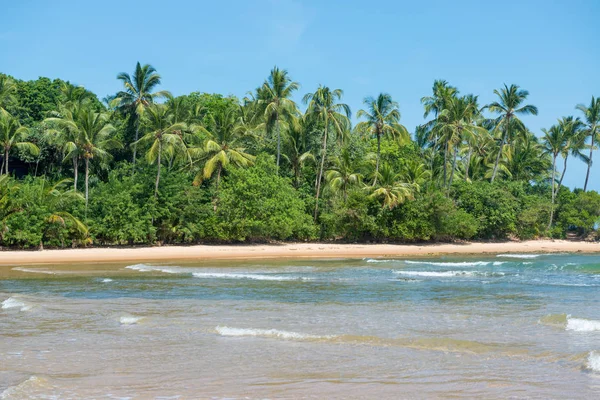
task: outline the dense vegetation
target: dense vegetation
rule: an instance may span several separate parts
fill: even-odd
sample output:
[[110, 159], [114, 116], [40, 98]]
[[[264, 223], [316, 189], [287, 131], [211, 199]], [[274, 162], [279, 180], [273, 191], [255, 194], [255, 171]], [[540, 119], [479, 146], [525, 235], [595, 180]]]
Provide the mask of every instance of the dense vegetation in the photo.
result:
[[[0, 245], [24, 248], [155, 243], [189, 243], [223, 241], [302, 240], [387, 241], [411, 242], [435, 240], [565, 237], [568, 233], [593, 238], [600, 211], [600, 194], [587, 190], [594, 148], [600, 137], [600, 101], [592, 97], [591, 104], [577, 106], [577, 116], [565, 117], [536, 137], [519, 118], [524, 115], [537, 115], [537, 108], [527, 103], [528, 92], [515, 85], [500, 87], [492, 104], [480, 105], [476, 95], [462, 95], [445, 81], [434, 81], [432, 94], [421, 99], [428, 122], [410, 132], [402, 123], [398, 104], [386, 93], [364, 99], [364, 107], [355, 114], [359, 123], [351, 127], [351, 110], [343, 101], [343, 90], [321, 86], [303, 97], [303, 106], [292, 101], [300, 88], [283, 69], [274, 68], [263, 84], [243, 99], [196, 92], [177, 97], [159, 89], [161, 78], [151, 66], [137, 64], [133, 74], [118, 74], [123, 90], [99, 101], [90, 91], [60, 80], [21, 81], [0, 73]], [[572, 191], [563, 185], [564, 172], [573, 158], [588, 163], [583, 188]]]

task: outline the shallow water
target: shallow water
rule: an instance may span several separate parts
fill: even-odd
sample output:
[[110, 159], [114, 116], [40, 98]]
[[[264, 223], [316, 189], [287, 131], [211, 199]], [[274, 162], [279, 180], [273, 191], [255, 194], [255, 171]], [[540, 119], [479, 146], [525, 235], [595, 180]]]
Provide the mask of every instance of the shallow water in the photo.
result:
[[600, 398], [600, 256], [565, 255], [463, 257], [310, 261], [221, 262], [177, 264], [34, 266], [0, 267], [0, 399], [160, 398], [165, 399], [208, 398], [511, 398]]

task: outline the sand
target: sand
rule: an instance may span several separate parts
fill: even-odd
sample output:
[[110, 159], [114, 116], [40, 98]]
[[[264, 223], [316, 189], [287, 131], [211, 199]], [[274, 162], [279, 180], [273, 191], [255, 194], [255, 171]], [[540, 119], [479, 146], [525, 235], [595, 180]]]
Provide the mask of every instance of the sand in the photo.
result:
[[28, 251], [0, 251], [0, 265], [51, 264], [111, 262], [146, 262], [192, 260], [210, 260], [284, 258], [343, 258], [419, 256], [509, 253], [555, 253], [570, 252], [591, 253], [600, 252], [600, 243], [557, 240], [536, 240], [532, 241], [490, 243], [474, 242], [462, 244], [421, 244], [409, 245], [387, 244], [343, 244], [321, 243], [296, 243], [253, 245], [205, 245], [119, 248], [95, 248]]

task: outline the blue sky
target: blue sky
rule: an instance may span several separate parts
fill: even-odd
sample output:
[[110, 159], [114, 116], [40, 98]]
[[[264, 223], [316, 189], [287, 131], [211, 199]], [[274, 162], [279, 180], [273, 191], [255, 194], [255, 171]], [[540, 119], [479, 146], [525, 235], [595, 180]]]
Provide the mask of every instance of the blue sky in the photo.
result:
[[[137, 61], [153, 64], [163, 78], [163, 87], [176, 95], [197, 91], [212, 92], [242, 96], [260, 84], [274, 65], [287, 69], [301, 87], [298, 97], [322, 84], [345, 90], [345, 99], [355, 113], [362, 105], [364, 96], [388, 92], [400, 103], [402, 121], [411, 131], [423, 121], [420, 97], [430, 94], [434, 79], [446, 79], [464, 94], [479, 94], [481, 104], [492, 102], [494, 88], [514, 83], [530, 91], [529, 102], [539, 107], [540, 115], [523, 119], [538, 136], [541, 128], [550, 126], [561, 116], [578, 115], [574, 108], [577, 103], [589, 103], [592, 95], [600, 96], [600, 46], [597, 41], [600, 33], [600, 2], [595, 0], [508, 0], [501, 2], [464, 1], [337, 1], [264, 0], [176, 1], [46, 1], [22, 0], [3, 2], [0, 30], [0, 71], [22, 79], [34, 79], [40, 76], [64, 79], [86, 87], [102, 97], [120, 90], [117, 73], [132, 71]], [[582, 186], [585, 172], [584, 163], [572, 159], [565, 179], [568, 186]], [[591, 189], [600, 190], [600, 154], [595, 154], [596, 162], [592, 170]]]

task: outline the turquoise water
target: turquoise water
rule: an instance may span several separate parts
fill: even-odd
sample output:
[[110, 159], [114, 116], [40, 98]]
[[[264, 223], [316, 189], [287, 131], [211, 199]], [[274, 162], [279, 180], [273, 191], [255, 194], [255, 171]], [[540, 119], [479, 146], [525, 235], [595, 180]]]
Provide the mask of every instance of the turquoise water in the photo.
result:
[[390, 259], [269, 261], [169, 264], [41, 266], [0, 267], [0, 398], [226, 398], [402, 398], [406, 397], [567, 398], [600, 398], [600, 256], [562, 254]]

